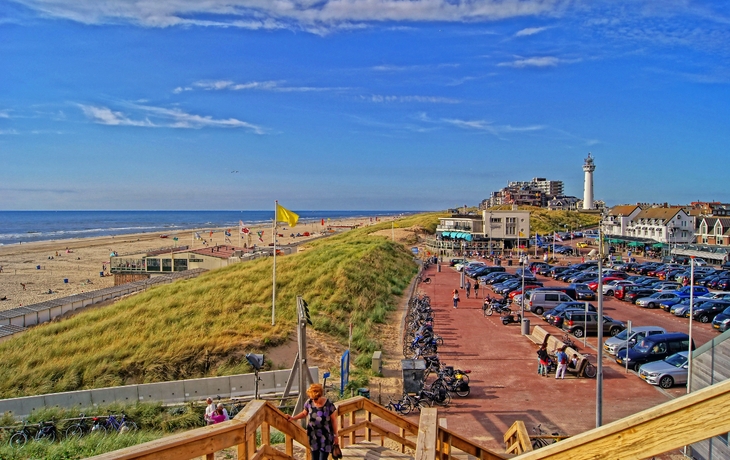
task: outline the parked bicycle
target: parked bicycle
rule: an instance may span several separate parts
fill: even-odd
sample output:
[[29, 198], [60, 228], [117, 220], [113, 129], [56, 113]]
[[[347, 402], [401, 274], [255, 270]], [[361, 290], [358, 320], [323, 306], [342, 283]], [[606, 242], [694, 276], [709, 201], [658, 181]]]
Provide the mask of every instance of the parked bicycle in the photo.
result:
[[127, 419], [126, 415], [122, 413], [121, 417], [111, 414], [104, 419], [103, 417], [94, 417], [94, 425], [92, 428], [92, 432], [97, 432], [106, 433], [112, 431], [120, 432], [121, 433], [129, 431], [136, 431], [138, 428], [135, 422]]
[[412, 401], [405, 395], [401, 400], [395, 401], [389, 398], [389, 403], [384, 407], [387, 409], [394, 412], [398, 413], [402, 415], [406, 415], [410, 413], [413, 409]]
[[[595, 378], [597, 374], [597, 370], [595, 366], [589, 361], [588, 360], [586, 364], [584, 367], [583, 372], [583, 376], [584, 376], [588, 378]], [[593, 356], [591, 355], [583, 352], [583, 356], [587, 359]]]
[[569, 334], [565, 333], [562, 338], [562, 342], [567, 346], [577, 351], [579, 350], [578, 345], [578, 344], [574, 342], [571, 338]]
[[[532, 448], [537, 449], [541, 448], [558, 441], [554, 438], [548, 437], [544, 437], [545, 433], [542, 429], [540, 423], [537, 426], [533, 428], [534, 436], [532, 439]], [[553, 432], [551, 436], [560, 436], [559, 432]]]
[[36, 434], [34, 439], [37, 441], [46, 440], [52, 443], [59, 439], [59, 434], [56, 426], [53, 421], [47, 421], [39, 423], [39, 428]]
[[90, 421], [92, 421], [91, 417], [86, 417], [84, 413], [80, 413], [79, 418], [74, 423], [67, 427], [65, 434], [66, 438], [80, 438], [90, 433], [92, 428]]
[[11, 435], [9, 442], [10, 445], [14, 447], [22, 447], [30, 440], [34, 439], [39, 427], [36, 425], [28, 425], [25, 419], [21, 428], [17, 431]]

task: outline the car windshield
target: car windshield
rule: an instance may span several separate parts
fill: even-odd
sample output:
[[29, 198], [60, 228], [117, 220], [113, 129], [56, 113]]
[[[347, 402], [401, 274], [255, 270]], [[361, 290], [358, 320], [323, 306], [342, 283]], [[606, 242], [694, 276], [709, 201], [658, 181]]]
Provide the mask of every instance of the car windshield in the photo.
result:
[[635, 350], [639, 352], [644, 353], [648, 352], [654, 345], [654, 342], [650, 340], [644, 339], [633, 348]]
[[614, 336], [614, 338], [621, 340], [626, 340], [628, 335], [628, 330], [626, 329]]
[[677, 353], [665, 359], [665, 362], [678, 368], [683, 366], [687, 361], [687, 357], [686, 357], [681, 354]]

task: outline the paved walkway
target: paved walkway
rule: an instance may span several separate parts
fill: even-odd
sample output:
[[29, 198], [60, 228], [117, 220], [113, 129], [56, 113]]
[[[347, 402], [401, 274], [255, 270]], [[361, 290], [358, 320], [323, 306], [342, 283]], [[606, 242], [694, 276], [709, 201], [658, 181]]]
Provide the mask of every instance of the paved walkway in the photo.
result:
[[[432, 282], [420, 286], [419, 291], [429, 295], [435, 312], [435, 332], [444, 337], [445, 345], [438, 350], [442, 361], [462, 369], [470, 369], [471, 395], [465, 398], [454, 397], [452, 406], [439, 412], [447, 418], [449, 427], [498, 451], [503, 451], [502, 435], [516, 419], [524, 421], [530, 431], [540, 423], [546, 433], [558, 431], [562, 434], [575, 434], [594, 428], [596, 424], [596, 380], [580, 378], [555, 379], [553, 374], [546, 378], [537, 374], [536, 344], [520, 334], [520, 324], [503, 325], [498, 315], [484, 317], [481, 309], [482, 299], [470, 298], [461, 290], [461, 301], [457, 310], [452, 307], [451, 292], [459, 286], [460, 274], [444, 263], [440, 273], [434, 265], [426, 271]], [[632, 372], [627, 373], [610, 358], [604, 358], [603, 423], [608, 423], [662, 403], [685, 392], [683, 386], [666, 392], [644, 382]], [[632, 319], [635, 325], [659, 324], [670, 330], [686, 330], [686, 323], [660, 310], [649, 311], [610, 298], [604, 302], [605, 314], [621, 320]], [[694, 331], [698, 346], [716, 335], [706, 324]], [[550, 326], [535, 315], [528, 313], [532, 326], [540, 325], [556, 335], [563, 333]], [[595, 356], [596, 337], [589, 337], [589, 352]], [[560, 283], [548, 278], [537, 276], [547, 285]], [[510, 272], [518, 267], [508, 267]]]

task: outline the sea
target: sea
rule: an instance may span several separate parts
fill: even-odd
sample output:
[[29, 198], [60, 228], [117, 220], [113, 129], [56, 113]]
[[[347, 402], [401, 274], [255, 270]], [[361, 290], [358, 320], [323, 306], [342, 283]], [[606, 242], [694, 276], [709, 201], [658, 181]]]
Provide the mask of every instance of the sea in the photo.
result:
[[[161, 232], [173, 236], [176, 230], [226, 228], [237, 229], [240, 221], [249, 226], [272, 222], [273, 210], [265, 211], [0, 211], [0, 245], [6, 245], [41, 241], [106, 236], [135, 233], [152, 233]], [[318, 222], [322, 219], [368, 218], [413, 214], [415, 211], [306, 211], [292, 210], [299, 215], [300, 223]]]

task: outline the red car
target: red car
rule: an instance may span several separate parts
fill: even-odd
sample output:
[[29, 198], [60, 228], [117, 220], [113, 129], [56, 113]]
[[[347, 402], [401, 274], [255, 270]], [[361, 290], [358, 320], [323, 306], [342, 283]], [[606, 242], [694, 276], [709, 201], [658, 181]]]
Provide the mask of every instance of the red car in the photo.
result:
[[[622, 280], [625, 278], [612, 276], [608, 276], [603, 278], [603, 282], [604, 284], [614, 280]], [[598, 285], [598, 281], [594, 281], [586, 284], [588, 285], [588, 286], [592, 291], [597, 292]]]
[[[518, 289], [509, 293], [508, 297], [513, 300], [516, 295], [522, 294], [522, 289]], [[544, 286], [540, 285], [536, 285], [526, 284], [525, 287], [525, 291], [528, 291], [542, 287]]]

